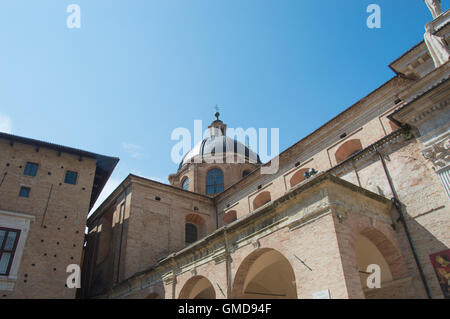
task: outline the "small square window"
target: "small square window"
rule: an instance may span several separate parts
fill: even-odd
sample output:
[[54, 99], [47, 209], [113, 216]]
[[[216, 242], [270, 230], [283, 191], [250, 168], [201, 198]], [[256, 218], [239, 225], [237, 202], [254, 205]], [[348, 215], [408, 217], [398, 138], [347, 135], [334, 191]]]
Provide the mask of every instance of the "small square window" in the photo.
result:
[[29, 187], [21, 187], [19, 194], [20, 197], [24, 197], [28, 198], [31, 190]]
[[67, 171], [66, 174], [65, 179], [65, 183], [75, 185], [77, 182], [78, 173], [76, 172], [71, 171]]
[[31, 176], [36, 176], [38, 167], [38, 164], [29, 162], [27, 162], [24, 172], [24, 175]]

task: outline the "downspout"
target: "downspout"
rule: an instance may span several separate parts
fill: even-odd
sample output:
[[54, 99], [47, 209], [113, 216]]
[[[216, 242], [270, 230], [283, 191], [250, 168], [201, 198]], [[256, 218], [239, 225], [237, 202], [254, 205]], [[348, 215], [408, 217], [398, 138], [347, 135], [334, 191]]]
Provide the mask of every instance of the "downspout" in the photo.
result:
[[215, 213], [216, 217], [215, 215], [216, 219], [215, 217], [216, 221], [216, 231], [219, 227], [218, 216], [218, 208], [216, 204], [214, 204], [215, 208]]
[[420, 276], [426, 291], [429, 299], [432, 299], [432, 295], [424, 274], [422, 266], [419, 259], [408, 227], [403, 213], [402, 204], [399, 198], [394, 186], [386, 164], [384, 159], [382, 155], [376, 147], [375, 144], [373, 147], [376, 154], [378, 155], [381, 162], [393, 196], [391, 200], [400, 216], [399, 219], [401, 222], [405, 231], [407, 238], [415, 260], [417, 266], [419, 271]]
[[228, 299], [232, 299], [231, 279], [231, 260], [229, 248], [227, 233], [227, 228], [225, 225], [223, 231], [224, 231], [225, 247], [226, 261], [225, 259], [226, 265], [226, 270], [227, 288], [227, 297]]

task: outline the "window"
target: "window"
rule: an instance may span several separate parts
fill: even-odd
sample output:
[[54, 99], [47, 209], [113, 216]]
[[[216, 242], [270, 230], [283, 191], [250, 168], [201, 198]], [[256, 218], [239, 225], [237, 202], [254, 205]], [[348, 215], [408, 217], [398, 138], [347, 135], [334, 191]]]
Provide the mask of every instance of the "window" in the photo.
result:
[[32, 177], [36, 176], [38, 167], [38, 164], [29, 162], [27, 162], [24, 172], [24, 175], [32, 176]]
[[337, 164], [338, 164], [344, 161], [353, 155], [362, 150], [362, 145], [360, 140], [358, 139], [352, 139], [342, 144], [338, 149], [335, 154], [335, 156]]
[[20, 233], [20, 230], [10, 229], [4, 228], [0, 228], [0, 274], [5, 276], [9, 275], [14, 256], [15, 251], [18, 241]]
[[65, 179], [65, 183], [75, 185], [77, 182], [78, 173], [76, 172], [71, 171], [67, 171], [66, 174]]
[[257, 195], [253, 201], [253, 209], [255, 210], [271, 201], [271, 194], [267, 191], [265, 191]]
[[193, 243], [196, 241], [197, 241], [198, 236], [198, 232], [197, 228], [194, 224], [188, 223], [186, 223], [185, 226], [185, 242], [189, 244]]
[[221, 170], [219, 169], [212, 169], [207, 173], [206, 186], [206, 193], [209, 194], [214, 194], [218, 193], [223, 192], [224, 188], [224, 183], [223, 174]]
[[30, 193], [30, 190], [32, 190], [28, 187], [21, 187], [19, 194], [20, 197], [23, 197], [28, 198]]
[[189, 191], [189, 178], [185, 178], [182, 184], [182, 189], [185, 190]]
[[227, 225], [233, 222], [233, 221], [237, 220], [237, 213], [234, 209], [233, 211], [226, 212], [223, 217], [223, 224], [226, 225]]
[[250, 174], [250, 170], [245, 170], [244, 172], [243, 170], [242, 177], [245, 177]]
[[305, 172], [308, 172], [309, 168], [303, 168], [299, 170], [291, 177], [290, 182], [290, 186], [293, 187], [305, 180]]

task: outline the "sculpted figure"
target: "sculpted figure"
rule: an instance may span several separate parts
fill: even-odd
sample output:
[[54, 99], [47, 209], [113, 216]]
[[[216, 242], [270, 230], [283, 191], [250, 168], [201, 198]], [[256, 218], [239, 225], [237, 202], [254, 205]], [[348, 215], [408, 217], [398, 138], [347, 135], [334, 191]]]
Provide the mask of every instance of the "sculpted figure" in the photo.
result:
[[434, 30], [430, 22], [425, 26], [426, 32], [424, 38], [426, 44], [428, 48], [430, 54], [434, 62], [436, 68], [446, 63], [450, 58], [450, 54], [448, 50], [446, 45], [445, 40], [437, 35], [433, 34]]
[[434, 19], [436, 18], [442, 13], [441, 0], [424, 0], [426, 4], [430, 10]]

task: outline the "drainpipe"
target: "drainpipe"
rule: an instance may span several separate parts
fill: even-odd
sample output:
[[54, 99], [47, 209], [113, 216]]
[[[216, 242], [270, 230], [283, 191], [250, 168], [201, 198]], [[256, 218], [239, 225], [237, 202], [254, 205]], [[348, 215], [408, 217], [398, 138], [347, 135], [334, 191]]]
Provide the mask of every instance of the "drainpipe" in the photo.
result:
[[216, 219], [215, 217], [216, 221], [216, 231], [219, 227], [218, 216], [218, 208], [216, 204], [214, 204], [215, 208], [215, 213], [216, 217], [215, 215]]
[[386, 164], [384, 159], [382, 155], [376, 147], [375, 144], [373, 147], [375, 152], [378, 156], [381, 161], [387, 179], [393, 196], [391, 200], [400, 216], [399, 219], [401, 222], [405, 231], [407, 238], [415, 260], [417, 266], [419, 271], [420, 276], [426, 291], [429, 299], [432, 299], [432, 295], [425, 276], [423, 270], [422, 266], [419, 259], [408, 227], [403, 213], [402, 204], [399, 198], [394, 186]]
[[226, 265], [226, 269], [227, 289], [227, 295], [228, 299], [232, 299], [231, 279], [231, 258], [229, 248], [227, 233], [227, 228], [228, 227], [224, 226], [224, 237], [225, 241]]

